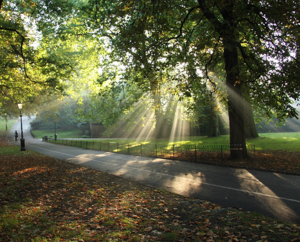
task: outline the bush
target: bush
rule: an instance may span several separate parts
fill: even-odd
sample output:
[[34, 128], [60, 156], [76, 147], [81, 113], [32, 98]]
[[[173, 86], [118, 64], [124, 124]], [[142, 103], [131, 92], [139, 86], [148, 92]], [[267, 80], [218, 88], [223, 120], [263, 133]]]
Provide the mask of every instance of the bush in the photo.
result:
[[39, 130], [41, 125], [41, 121], [37, 120], [35, 120], [30, 123], [32, 131], [33, 130]]
[[49, 122], [45, 122], [44, 120], [35, 120], [30, 123], [32, 131], [33, 130], [45, 130], [54, 129], [54, 124]]
[[[44, 120], [33, 120], [32, 122], [31, 120], [30, 126], [31, 124], [31, 129], [34, 130], [53, 130], [55, 129], [55, 125], [54, 122], [48, 122]], [[62, 127], [61, 125], [57, 124], [56, 125], [56, 129], [61, 129]]]

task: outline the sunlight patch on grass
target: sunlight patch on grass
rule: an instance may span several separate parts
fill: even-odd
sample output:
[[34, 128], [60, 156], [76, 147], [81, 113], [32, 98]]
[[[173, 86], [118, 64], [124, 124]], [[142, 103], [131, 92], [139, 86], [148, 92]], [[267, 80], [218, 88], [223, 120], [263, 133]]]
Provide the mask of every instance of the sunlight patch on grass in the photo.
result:
[[[75, 139], [71, 145], [71, 140], [69, 145], [76, 146], [83, 146], [87, 148], [93, 149], [94, 148], [99, 149], [100, 145], [102, 150], [106, 150], [120, 152], [125, 149], [133, 148], [140, 150], [142, 149], [143, 153], [150, 149], [151, 145], [153, 150], [154, 145], [165, 147], [170, 150], [174, 146], [222, 146], [229, 146], [230, 135], [222, 135], [218, 137], [197, 136], [187, 137], [174, 137], [174, 141], [170, 141], [169, 138], [161, 139], [150, 139], [141, 142], [137, 142], [136, 139], [127, 138], [117, 139], [118, 138], [111, 139], [101, 138], [92, 140], [88, 139], [75, 141]], [[246, 140], [246, 144], [254, 146], [256, 150], [276, 150], [299, 151], [300, 145], [300, 132], [292, 132], [288, 133], [260, 133], [258, 138], [250, 138]], [[63, 135], [58, 133], [58, 138], [69, 138], [73, 137], [76, 138], [74, 132], [78, 134], [78, 130], [74, 131], [65, 131]], [[41, 131], [40, 130], [41, 134], [45, 135], [45, 131]], [[62, 141], [56, 142], [61, 143]], [[147, 145], [149, 148], [148, 150]], [[140, 151], [137, 152], [141, 153]]]
[[288, 141], [294, 141], [298, 140], [298, 138], [286, 137], [281, 138]]
[[247, 140], [247, 144], [251, 144], [255, 145], [255, 149], [258, 150], [278, 150], [295, 151], [299, 151], [300, 149], [300, 145], [299, 132], [292, 132], [288, 133], [260, 133], [258, 138], [250, 139]]
[[[207, 147], [212, 146], [229, 146], [229, 135], [222, 135], [218, 137], [197, 136], [193, 137], [185, 137], [184, 139], [171, 142], [167, 139], [150, 139], [141, 143], [136, 142], [134, 139], [108, 139], [78, 140], [76, 146], [80, 145], [84, 147], [91, 148], [96, 147], [96, 149], [101, 146], [103, 151], [104, 150], [114, 151], [121, 152], [125, 149], [133, 148], [139, 150], [138, 152], [147, 152], [152, 149], [153, 150], [156, 146], [163, 147], [167, 150], [172, 150], [174, 145], [175, 147], [184, 146], [203, 146]], [[268, 133], [266, 134], [262, 134], [257, 138], [251, 138], [247, 139], [246, 144], [254, 146], [256, 150], [277, 150], [298, 151], [300, 147], [300, 137], [299, 133], [276, 133], [272, 134]], [[57, 143], [62, 143], [66, 144], [68, 142], [74, 146], [76, 141], [57, 141]]]

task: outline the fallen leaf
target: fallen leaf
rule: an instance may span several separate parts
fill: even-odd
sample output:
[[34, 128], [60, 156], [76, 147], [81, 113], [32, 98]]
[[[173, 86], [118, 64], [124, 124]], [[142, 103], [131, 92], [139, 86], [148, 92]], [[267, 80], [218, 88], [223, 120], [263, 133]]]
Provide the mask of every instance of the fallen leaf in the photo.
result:
[[143, 231], [149, 232], [153, 229], [150, 225], [149, 227], [145, 228], [145, 230]]

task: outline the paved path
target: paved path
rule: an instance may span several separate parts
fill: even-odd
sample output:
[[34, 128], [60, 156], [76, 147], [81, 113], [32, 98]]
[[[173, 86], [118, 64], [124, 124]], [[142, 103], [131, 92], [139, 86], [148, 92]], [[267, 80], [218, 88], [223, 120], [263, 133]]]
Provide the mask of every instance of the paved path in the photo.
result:
[[[34, 150], [44, 154], [78, 164], [90, 167], [129, 179], [135, 180], [154, 187], [161, 188], [179, 194], [187, 196], [194, 197], [216, 203], [224, 207], [232, 207], [241, 208], [245, 211], [259, 212], [268, 216], [295, 223], [300, 224], [300, 176], [280, 174], [281, 173], [264, 172], [252, 170], [240, 169], [171, 160], [144, 157], [89, 150], [79, 148], [50, 144], [37, 139], [32, 138], [29, 131], [29, 122], [31, 121], [24, 117], [23, 122], [26, 149]], [[19, 132], [20, 123], [16, 123], [8, 134], [7, 139], [13, 140], [13, 134], [16, 129]], [[19, 141], [17, 142], [12, 141], [12, 143], [19, 145]]]

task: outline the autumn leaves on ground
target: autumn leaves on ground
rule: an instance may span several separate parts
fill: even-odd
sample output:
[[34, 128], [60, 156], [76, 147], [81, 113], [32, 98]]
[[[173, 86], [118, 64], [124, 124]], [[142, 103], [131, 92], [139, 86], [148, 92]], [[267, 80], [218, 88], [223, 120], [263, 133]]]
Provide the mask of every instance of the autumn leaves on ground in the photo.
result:
[[0, 241], [143, 241], [299, 241], [300, 235], [300, 226], [288, 224], [259, 215], [230, 208], [223, 208], [208, 201], [187, 198], [164, 191], [152, 188], [105, 173], [72, 164], [30, 151], [21, 152], [17, 146], [11, 146], [2, 141], [0, 147]]

